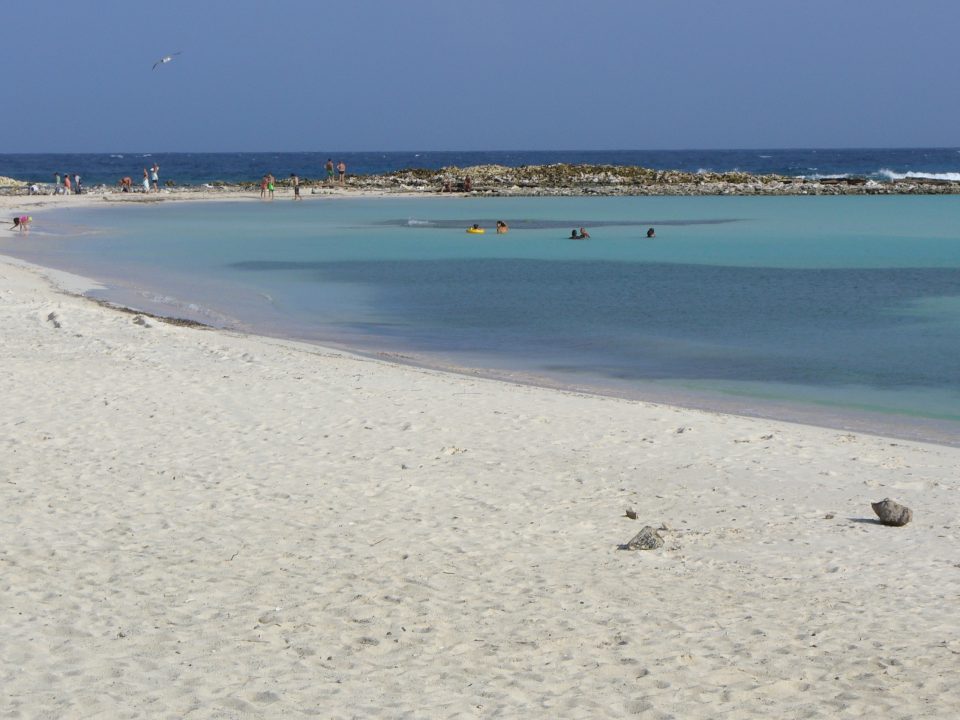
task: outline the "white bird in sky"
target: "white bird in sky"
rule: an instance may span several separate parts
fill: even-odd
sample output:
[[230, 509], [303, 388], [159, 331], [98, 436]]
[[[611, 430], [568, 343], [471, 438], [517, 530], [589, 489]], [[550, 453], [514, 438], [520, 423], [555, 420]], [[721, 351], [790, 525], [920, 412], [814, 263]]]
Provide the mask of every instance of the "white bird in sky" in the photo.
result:
[[163, 57], [154, 64], [152, 69], [156, 69], [160, 65], [165, 64], [171, 62], [174, 58], [174, 56], [181, 54], [181, 52], [177, 52]]

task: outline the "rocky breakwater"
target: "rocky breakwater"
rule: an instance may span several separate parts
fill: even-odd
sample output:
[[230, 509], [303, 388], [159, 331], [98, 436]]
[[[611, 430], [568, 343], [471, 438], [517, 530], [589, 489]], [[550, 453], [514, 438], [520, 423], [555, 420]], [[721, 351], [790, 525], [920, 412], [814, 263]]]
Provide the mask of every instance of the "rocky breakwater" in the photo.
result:
[[0, 194], [17, 194], [21, 191], [25, 191], [27, 187], [27, 183], [16, 179], [4, 176], [0, 176]]
[[895, 194], [960, 194], [960, 183], [940, 180], [912, 179], [885, 182], [856, 177], [815, 179], [777, 175], [755, 175], [739, 172], [703, 172], [693, 173], [625, 166], [552, 164], [554, 165], [511, 167], [496, 165], [484, 165], [461, 168], [447, 167], [439, 170], [409, 169], [382, 175], [353, 176], [347, 181], [350, 187], [387, 192], [446, 192], [493, 196], [543, 196], [636, 195], [872, 195]]

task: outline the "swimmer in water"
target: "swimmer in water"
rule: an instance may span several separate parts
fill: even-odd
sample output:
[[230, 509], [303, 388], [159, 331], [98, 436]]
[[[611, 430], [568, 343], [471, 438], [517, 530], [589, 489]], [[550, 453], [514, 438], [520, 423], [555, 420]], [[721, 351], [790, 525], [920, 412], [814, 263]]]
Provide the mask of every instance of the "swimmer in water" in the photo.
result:
[[502, 221], [498, 220], [496, 223], [496, 230], [497, 234], [503, 234], [508, 233], [509, 229], [506, 223]]
[[646, 234], [647, 239], [648, 238], [654, 238], [655, 236], [655, 231], [653, 227], [649, 228]]
[[590, 237], [589, 233], [585, 230], [586, 229], [582, 227], [578, 230], [580, 230], [580, 239], [585, 239], [590, 238]]

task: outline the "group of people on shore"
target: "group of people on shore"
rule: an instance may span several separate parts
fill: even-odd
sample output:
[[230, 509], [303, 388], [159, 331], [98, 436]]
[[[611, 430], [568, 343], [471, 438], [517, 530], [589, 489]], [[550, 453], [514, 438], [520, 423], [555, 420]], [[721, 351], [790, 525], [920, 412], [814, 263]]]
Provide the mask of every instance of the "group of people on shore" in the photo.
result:
[[275, 186], [276, 181], [273, 175], [269, 173], [262, 176], [260, 184], [260, 198], [272, 200], [274, 198]]
[[340, 160], [335, 167], [332, 158], [328, 158], [325, 164], [325, 169], [327, 177], [327, 182], [331, 184], [334, 182], [334, 174], [336, 170], [336, 180], [341, 185], [345, 183], [345, 179], [347, 167], [344, 161]]
[[61, 173], [58, 172], [54, 174], [54, 188], [52, 194], [58, 195], [81, 194], [82, 190], [81, 177], [78, 173], [74, 173], [72, 177], [69, 173], [63, 173], [61, 180]]
[[441, 193], [446, 192], [472, 192], [473, 188], [472, 179], [470, 175], [466, 175], [464, 180], [458, 183], [454, 186], [453, 182], [447, 179], [440, 190]]
[[[342, 160], [335, 165], [332, 158], [328, 158], [325, 167], [327, 183], [332, 184], [336, 182], [344, 185], [347, 167]], [[274, 200], [277, 180], [271, 173], [267, 173], [262, 176], [260, 183], [260, 199]], [[290, 173], [289, 181], [294, 193], [294, 201], [302, 200], [301, 192], [301, 177], [296, 173]]]
[[[149, 170], [143, 167], [143, 175], [141, 183], [142, 192], [159, 192], [159, 165], [155, 162]], [[133, 181], [131, 176], [124, 176], [116, 183], [122, 192], [133, 192]]]

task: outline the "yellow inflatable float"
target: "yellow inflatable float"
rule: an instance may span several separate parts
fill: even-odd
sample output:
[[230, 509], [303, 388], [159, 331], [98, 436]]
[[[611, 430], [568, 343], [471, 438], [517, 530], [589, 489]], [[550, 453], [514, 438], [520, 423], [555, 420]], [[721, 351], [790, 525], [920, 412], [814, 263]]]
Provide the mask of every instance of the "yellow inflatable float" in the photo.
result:
[[466, 232], [472, 234], [484, 234], [485, 230], [477, 225], [476, 224], [471, 227], [467, 228]]

